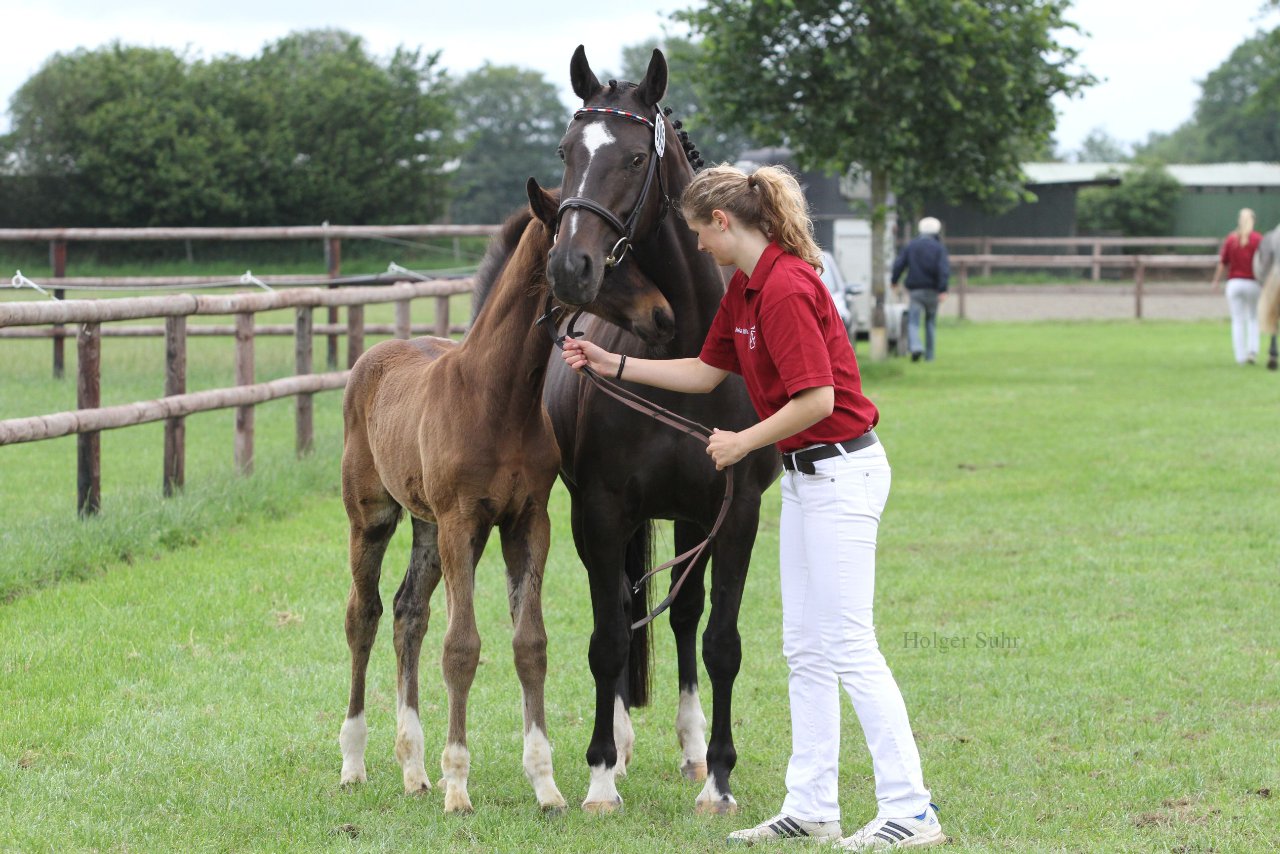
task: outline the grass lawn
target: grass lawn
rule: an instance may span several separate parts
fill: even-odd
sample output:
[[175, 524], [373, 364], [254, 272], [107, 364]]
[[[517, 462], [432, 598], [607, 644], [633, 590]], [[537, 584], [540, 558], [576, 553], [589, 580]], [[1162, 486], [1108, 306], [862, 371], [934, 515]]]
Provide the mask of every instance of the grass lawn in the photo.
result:
[[[1225, 323], [971, 325], [943, 323], [938, 363], [865, 365], [865, 388], [878, 404], [896, 483], [880, 532], [877, 632], [906, 698], [930, 785], [955, 852], [1089, 851], [1250, 852], [1275, 850], [1280, 825], [1280, 723], [1275, 454], [1280, 375], [1233, 365]], [[541, 817], [521, 770], [520, 712], [498, 549], [492, 544], [477, 575], [483, 654], [470, 705], [473, 817], [442, 816], [440, 792], [406, 798], [394, 758], [394, 661], [388, 612], [370, 670], [369, 784], [349, 792], [337, 787], [349, 662], [342, 627], [347, 582], [345, 519], [338, 494], [339, 395], [317, 396], [318, 454], [295, 464], [289, 401], [258, 407], [258, 473], [246, 480], [231, 476], [231, 412], [189, 417], [188, 494], [161, 502], [159, 425], [104, 433], [103, 517], [84, 524], [74, 517], [74, 439], [0, 448], [0, 680], [0, 850], [137, 850], [718, 851], [728, 831], [770, 817], [781, 802], [789, 739], [777, 580], [777, 487], [769, 492], [741, 621], [745, 662], [735, 695], [738, 817], [694, 817], [696, 787], [678, 776], [674, 651], [665, 620], [658, 620], [654, 705], [636, 711], [637, 756], [620, 788], [627, 808], [616, 816]], [[568, 534], [568, 501], [559, 486], [552, 499], [555, 530], [544, 595], [550, 641], [548, 712], [559, 786], [572, 804], [584, 796], [592, 695], [586, 652], [591, 626], [585, 579]], [[51, 412], [74, 402], [74, 385], [48, 381], [48, 343], [3, 341], [0, 418]], [[103, 345], [105, 403], [159, 393], [161, 341], [113, 340]], [[870, 761], [847, 703], [841, 768], [845, 831], [875, 814]], [[446, 713], [438, 660], [446, 610], [438, 593], [423, 660], [428, 770], [443, 745]], [[231, 373], [229, 341], [193, 340], [191, 389], [223, 384]], [[382, 591], [388, 610], [409, 550], [405, 525], [390, 548]], [[286, 372], [291, 344], [259, 345], [260, 379]]]

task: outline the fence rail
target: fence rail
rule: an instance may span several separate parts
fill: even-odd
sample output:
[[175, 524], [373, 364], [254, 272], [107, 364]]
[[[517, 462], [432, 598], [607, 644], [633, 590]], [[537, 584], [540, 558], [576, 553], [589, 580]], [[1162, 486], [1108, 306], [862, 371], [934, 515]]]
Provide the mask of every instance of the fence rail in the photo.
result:
[[[296, 453], [308, 454], [313, 444], [312, 394], [344, 387], [350, 371], [312, 374], [312, 341], [318, 331], [313, 321], [313, 309], [347, 307], [348, 368], [363, 351], [364, 334], [378, 328], [364, 325], [363, 307], [369, 304], [396, 303], [395, 335], [406, 339], [412, 330], [409, 307], [413, 298], [432, 297], [445, 304], [437, 316], [436, 331], [449, 332], [448, 298], [472, 292], [472, 280], [439, 280], [331, 290], [316, 288], [238, 295], [179, 295], [102, 300], [68, 300], [38, 303], [0, 303], [0, 332], [35, 332], [52, 335], [54, 330], [30, 330], [22, 328], [51, 324], [80, 324], [76, 336], [78, 352], [77, 410], [0, 421], [0, 445], [44, 440], [77, 434], [77, 508], [81, 516], [96, 514], [101, 506], [100, 463], [100, 431], [164, 420], [163, 493], [168, 496], [181, 489], [185, 481], [185, 415], [228, 408], [236, 409], [234, 451], [236, 467], [247, 475], [253, 468], [254, 404], [285, 397], [296, 397]], [[164, 328], [144, 327], [165, 337], [165, 397], [102, 408], [100, 386], [100, 349], [104, 322], [164, 317]], [[188, 393], [186, 389], [186, 345], [188, 316], [234, 314], [236, 386]], [[285, 308], [295, 309], [295, 375], [262, 383], [254, 383], [255, 314]]]
[[[995, 252], [995, 248], [1006, 247], [1015, 249], [1033, 247], [1056, 248], [1088, 248], [1090, 253], [1086, 257], [1093, 260], [1089, 264], [1092, 280], [1100, 281], [1105, 249], [1120, 250], [1127, 248], [1201, 248], [1216, 249], [1219, 245], [1218, 238], [1190, 237], [1147, 237], [1141, 238], [1096, 236], [1092, 237], [947, 237], [946, 242], [949, 247], [958, 248], [962, 246], [975, 248], [977, 256], [1009, 257]], [[982, 264], [982, 275], [990, 276], [995, 263]]]

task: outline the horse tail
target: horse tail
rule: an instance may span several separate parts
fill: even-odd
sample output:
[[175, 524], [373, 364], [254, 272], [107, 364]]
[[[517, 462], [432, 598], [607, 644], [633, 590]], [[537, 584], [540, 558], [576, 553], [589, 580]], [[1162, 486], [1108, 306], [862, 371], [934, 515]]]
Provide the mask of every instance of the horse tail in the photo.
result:
[[[649, 623], [639, 629], [632, 630], [628, 663], [628, 692], [631, 706], [641, 707], [648, 705], [652, 670], [651, 656], [652, 638]], [[625, 552], [624, 566], [629, 585], [633, 585], [646, 574], [652, 563], [654, 534], [652, 521], [644, 521], [628, 543]], [[630, 619], [633, 624], [649, 614], [649, 582], [645, 582], [631, 598]]]

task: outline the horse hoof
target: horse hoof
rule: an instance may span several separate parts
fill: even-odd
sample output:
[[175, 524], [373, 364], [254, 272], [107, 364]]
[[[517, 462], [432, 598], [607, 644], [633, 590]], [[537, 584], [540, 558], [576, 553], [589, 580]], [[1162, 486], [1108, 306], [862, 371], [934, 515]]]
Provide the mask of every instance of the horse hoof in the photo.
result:
[[405, 790], [406, 795], [413, 796], [422, 796], [431, 792], [432, 788], [430, 782], [425, 780], [420, 785], [414, 786], [406, 783]]
[[474, 812], [473, 807], [468, 797], [464, 796], [457, 797], [453, 796], [446, 796], [446, 802], [444, 808], [444, 813], [449, 814], [466, 815]]
[[558, 804], [544, 804], [539, 806], [543, 815], [549, 817], [557, 817], [565, 815], [567, 811], [567, 804], [562, 803]]
[[612, 814], [621, 811], [623, 805], [620, 798], [616, 800], [606, 801], [583, 802], [582, 809], [586, 812], [598, 815]]
[[367, 780], [365, 773], [361, 773], [343, 774], [340, 780], [340, 787], [346, 789], [350, 789], [366, 782]]
[[1280, 365], [1276, 357], [1271, 357], [1268, 361], [1267, 366], [1268, 370], [1272, 370], [1273, 371], [1277, 370]]
[[695, 802], [695, 813], [701, 815], [733, 815], [737, 814], [739, 808], [737, 802], [728, 798], [723, 799], [702, 801]]
[[681, 772], [688, 781], [701, 782], [706, 780], [708, 771], [706, 761], [694, 761], [690, 760], [685, 762], [681, 767]]

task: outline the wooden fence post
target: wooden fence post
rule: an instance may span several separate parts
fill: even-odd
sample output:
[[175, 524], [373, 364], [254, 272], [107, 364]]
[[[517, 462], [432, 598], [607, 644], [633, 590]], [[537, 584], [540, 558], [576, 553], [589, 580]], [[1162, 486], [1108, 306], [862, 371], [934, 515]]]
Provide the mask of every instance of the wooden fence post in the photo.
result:
[[[326, 245], [326, 254], [329, 279], [339, 278], [341, 265], [341, 240], [337, 238], [329, 238]], [[336, 370], [338, 363], [338, 336], [335, 332], [328, 335], [327, 363], [329, 371]], [[337, 306], [329, 306], [327, 313], [327, 322], [331, 327], [339, 323], [339, 310]], [[335, 284], [329, 284], [329, 290], [335, 290], [339, 286]]]
[[1097, 282], [1101, 280], [1101, 266], [1102, 246], [1100, 241], [1095, 241], [1092, 246], [1092, 254], [1093, 261], [1091, 269], [1091, 277], [1092, 281]]
[[[63, 379], [65, 372], [65, 327], [61, 324], [56, 324], [53, 328], [53, 379]], [[65, 240], [53, 240], [50, 244], [50, 260], [54, 278], [65, 278], [66, 264], [67, 253]], [[65, 298], [65, 289], [55, 288], [54, 293], [54, 299], [61, 300]]]
[[[77, 338], [78, 356], [77, 409], [100, 408], [100, 323], [81, 323]], [[77, 503], [78, 513], [81, 518], [97, 514], [100, 508], [100, 434], [96, 431], [77, 434]]]
[[966, 299], [968, 275], [968, 264], [963, 262], [960, 265], [957, 290], [958, 290], [958, 315], [961, 320], [965, 320], [967, 316], [966, 309]]
[[[235, 314], [235, 381], [237, 386], [252, 385], [254, 381], [254, 314], [246, 312]], [[236, 466], [241, 474], [248, 475], [253, 471], [254, 407], [250, 404], [236, 407], [234, 453]]]
[[395, 303], [395, 317], [394, 321], [395, 331], [395, 337], [401, 339], [408, 339], [412, 336], [411, 325], [411, 300], [403, 300]]
[[[990, 237], [984, 237], [981, 242], [980, 253], [988, 256], [992, 254], [992, 241]], [[987, 278], [990, 278], [992, 274], [992, 266], [988, 263], [983, 266], [982, 271], [982, 275]]]
[[[309, 307], [298, 307], [296, 311], [295, 338], [295, 374], [300, 375], [313, 373], [313, 309]], [[308, 393], [298, 394], [296, 400], [296, 453], [299, 458], [312, 453], [314, 436], [313, 417], [313, 395]]]
[[[186, 348], [187, 318], [183, 316], [165, 317], [166, 368], [164, 396], [186, 394]], [[185, 482], [185, 420], [182, 416], [166, 419], [164, 438], [163, 471], [163, 496], [171, 497], [183, 489]]]
[[440, 337], [445, 338], [449, 337], [450, 333], [450, 300], [448, 296], [437, 296], [436, 303], [435, 334]]
[[1135, 272], [1135, 285], [1134, 289], [1135, 301], [1135, 318], [1139, 320], [1143, 319], [1143, 297], [1145, 274], [1145, 265], [1142, 256], [1137, 256]]
[[364, 349], [364, 305], [349, 305], [347, 309], [347, 337], [348, 349], [347, 368], [353, 367]]

